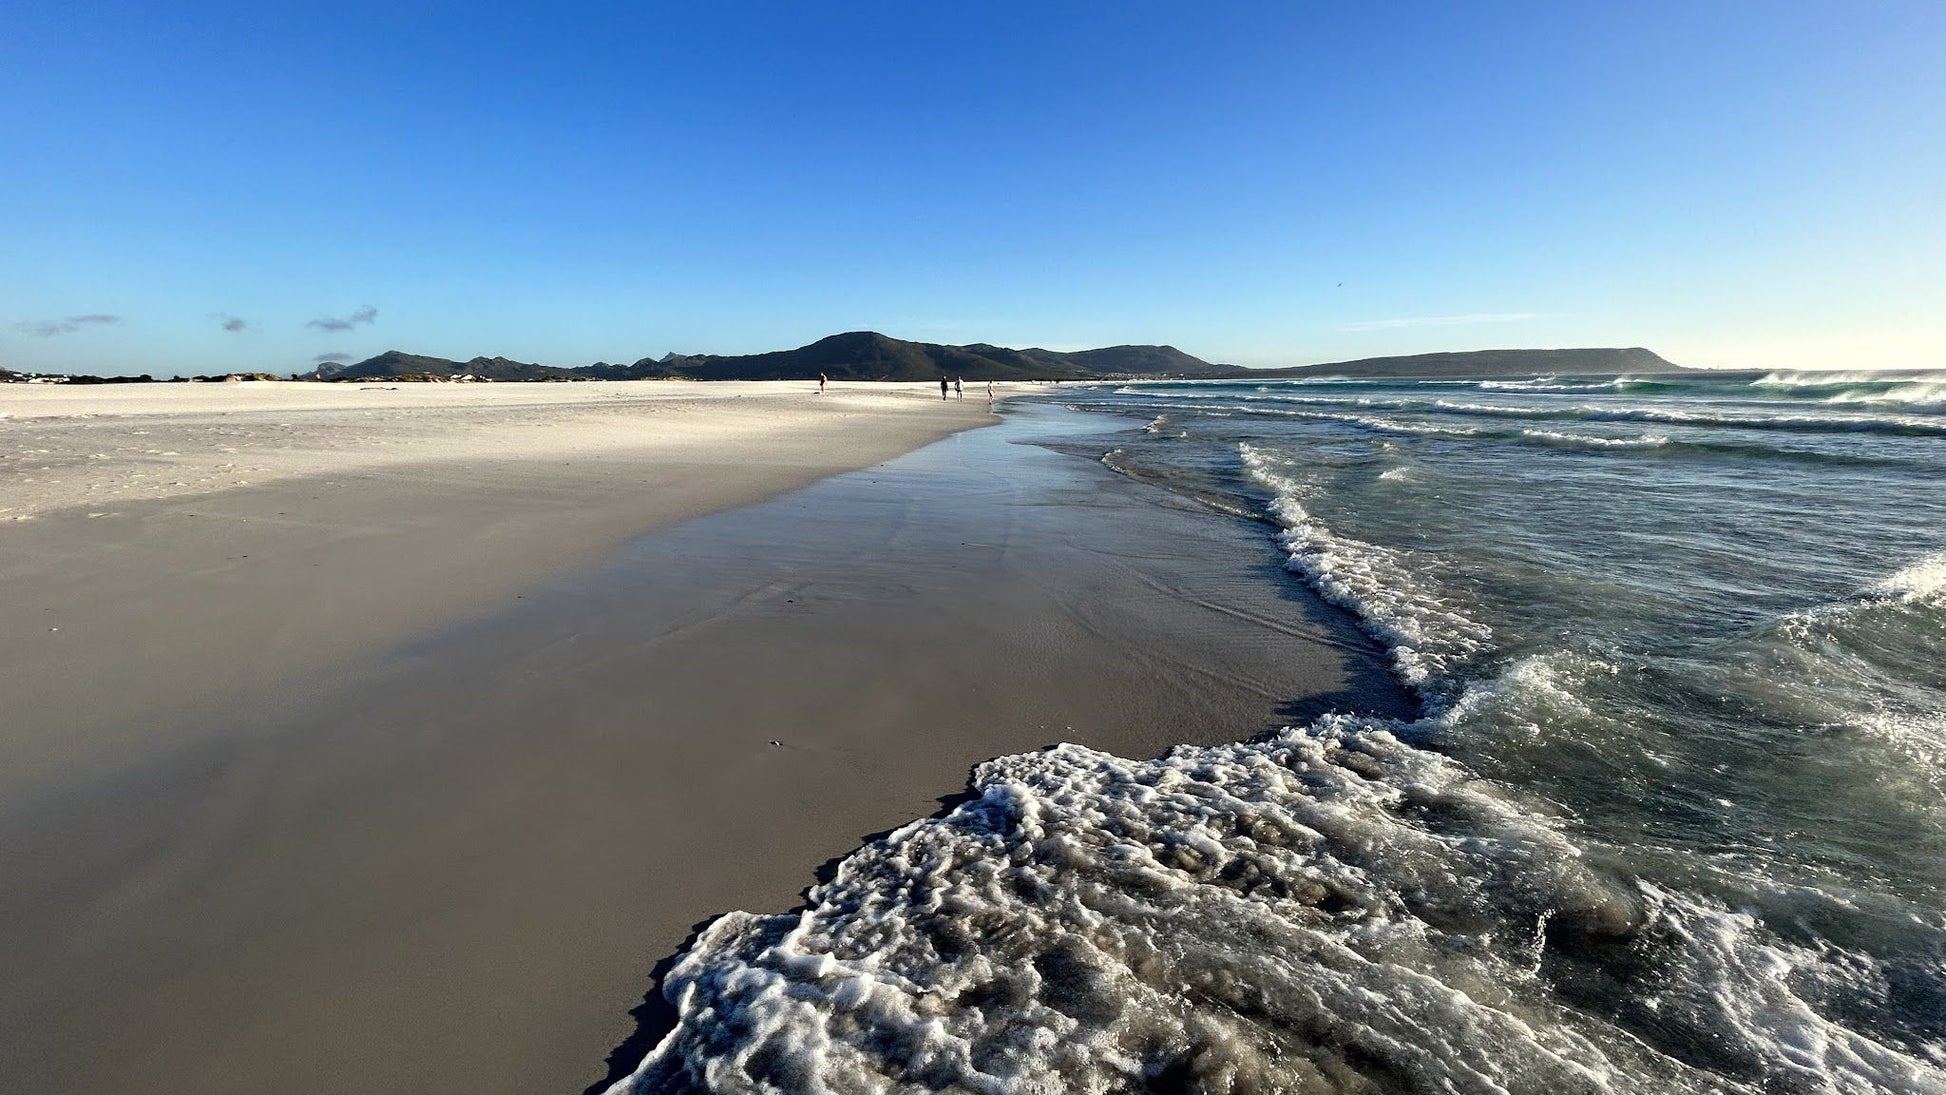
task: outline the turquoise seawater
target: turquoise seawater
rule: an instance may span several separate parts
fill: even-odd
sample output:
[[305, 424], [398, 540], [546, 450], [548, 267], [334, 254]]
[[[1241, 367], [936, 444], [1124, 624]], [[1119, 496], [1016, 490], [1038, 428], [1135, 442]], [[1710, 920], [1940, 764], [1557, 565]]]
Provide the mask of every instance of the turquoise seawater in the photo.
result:
[[1068, 406], [1147, 422], [1115, 437], [1107, 466], [1265, 526], [1265, 550], [1380, 640], [1422, 709], [1407, 721], [1334, 715], [1271, 738], [1135, 761], [1069, 747], [991, 762], [976, 775], [977, 800], [857, 852], [800, 915], [726, 917], [708, 929], [668, 979], [684, 1021], [623, 1089], [826, 1091], [1557, 1091], [1946, 1092], [1946, 373], [1128, 384], [1061, 392]]

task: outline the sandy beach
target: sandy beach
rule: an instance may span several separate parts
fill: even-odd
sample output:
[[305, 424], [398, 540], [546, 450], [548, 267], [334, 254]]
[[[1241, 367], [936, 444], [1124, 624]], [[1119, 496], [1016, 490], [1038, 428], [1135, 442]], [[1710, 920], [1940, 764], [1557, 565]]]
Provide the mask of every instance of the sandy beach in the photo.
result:
[[835, 385], [822, 397], [811, 383], [596, 383], [519, 385], [305, 384], [0, 385], [0, 587], [10, 611], [0, 623], [0, 692], [8, 710], [0, 794], [12, 798], [128, 760], [156, 742], [179, 743], [159, 726], [283, 682], [314, 683], [337, 665], [507, 602], [541, 578], [593, 564], [626, 539], [652, 528], [741, 505], [906, 451], [958, 429], [992, 421], [983, 399], [943, 401], [926, 385]]
[[576, 1091], [627, 1070], [658, 1031], [659, 1007], [634, 1010], [694, 926], [726, 911], [789, 909], [826, 863], [873, 834], [934, 812], [981, 759], [1069, 740], [1143, 757], [1182, 742], [1235, 740], [1329, 709], [1406, 709], [1364, 637], [1279, 570], [1260, 525], [1226, 519], [1041, 444], [1098, 450], [1105, 424], [1030, 405], [989, 431], [985, 400], [942, 401], [923, 388], [845, 388], [821, 400], [804, 385], [586, 385], [371, 391], [283, 386], [191, 393], [159, 413], [126, 388], [6, 400], [5, 589], [8, 729], [0, 809], [0, 934], [11, 974], [0, 1000], [0, 1069], [43, 1091]]

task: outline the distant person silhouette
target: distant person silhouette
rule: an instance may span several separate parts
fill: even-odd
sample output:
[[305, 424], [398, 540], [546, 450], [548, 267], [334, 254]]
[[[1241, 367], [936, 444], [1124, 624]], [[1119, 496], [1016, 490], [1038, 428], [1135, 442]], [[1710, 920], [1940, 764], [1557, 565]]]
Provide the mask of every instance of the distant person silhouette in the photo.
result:
[[942, 376], [939, 382], [942, 400], [947, 398], [949, 386], [949, 382], [947, 378]]
[[956, 395], [963, 397], [963, 390], [961, 381], [959, 378], [955, 378], [953, 382], [953, 389]]
[[828, 380], [827, 374], [820, 372], [818, 380], [818, 388], [819, 394], [824, 394]]

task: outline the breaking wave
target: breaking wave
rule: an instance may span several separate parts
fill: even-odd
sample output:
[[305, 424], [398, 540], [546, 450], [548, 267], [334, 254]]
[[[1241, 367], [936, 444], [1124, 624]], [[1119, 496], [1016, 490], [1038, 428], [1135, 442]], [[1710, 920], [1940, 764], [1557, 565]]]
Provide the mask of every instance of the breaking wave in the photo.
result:
[[1895, 599], [1907, 604], [1922, 602], [1938, 603], [1946, 598], [1946, 551], [1928, 556], [1902, 568], [1871, 587], [1870, 593], [1879, 597]]
[[1492, 629], [1467, 617], [1452, 598], [1413, 576], [1429, 570], [1404, 552], [1339, 536], [1313, 517], [1302, 505], [1303, 488], [1281, 469], [1276, 458], [1246, 444], [1239, 447], [1242, 461], [1249, 475], [1273, 495], [1269, 508], [1283, 529], [1280, 540], [1287, 554], [1287, 567], [1300, 574], [1326, 600], [1350, 611], [1372, 635], [1388, 645], [1395, 673], [1425, 699], [1436, 699], [1465, 663], [1491, 648]]
[[1928, 410], [1946, 407], [1946, 373], [1912, 371], [1890, 372], [1851, 371], [1812, 373], [1774, 372], [1750, 383], [1752, 387], [1794, 399], [1811, 399], [1830, 404], [1882, 404], [1910, 410]]
[[[1463, 416], [1471, 418], [1656, 424], [1697, 428], [1802, 433], [1856, 433], [1922, 437], [1946, 437], [1946, 421], [1911, 412], [1940, 397], [1938, 392], [1907, 393], [1912, 398], [1887, 398], [1883, 395], [1832, 397], [1822, 404], [1835, 409], [1807, 414], [1779, 414], [1767, 410], [1725, 411], [1622, 404], [1534, 402], [1519, 405], [1474, 402], [1461, 399], [1358, 395], [1277, 395], [1255, 399], [1216, 391], [1196, 394], [1170, 392], [1174, 410], [1204, 413], [1200, 400], [1230, 402], [1231, 410], [1260, 415], [1349, 412]], [[1882, 402], [1909, 413], [1862, 412], [1835, 408]]]
[[[942, 817], [915, 822], [851, 856], [795, 915], [728, 914], [707, 929], [664, 981], [682, 1021], [615, 1092], [1144, 1091], [1327, 1092], [1944, 1091], [1946, 1073], [1834, 1022], [1817, 1008], [1820, 993], [1883, 994], [1869, 966], [1780, 941], [1749, 916], [1617, 875], [1576, 845], [1547, 814], [1376, 724], [1334, 717], [1266, 741], [1177, 751], [1140, 763], [1070, 745], [989, 762], [974, 775], [975, 798]], [[1627, 1002], [1601, 1013], [1576, 989], [1597, 966], [1630, 980]]]
[[1590, 421], [1654, 423], [1687, 426], [1822, 433], [1878, 433], [1902, 436], [1927, 436], [1946, 437], [1946, 423], [1907, 416], [1848, 414], [1784, 415], [1757, 413], [1726, 413], [1641, 407], [1608, 407], [1586, 404], [1571, 406], [1511, 406], [1438, 400], [1418, 409], [1430, 413], [1449, 413], [1473, 416]]

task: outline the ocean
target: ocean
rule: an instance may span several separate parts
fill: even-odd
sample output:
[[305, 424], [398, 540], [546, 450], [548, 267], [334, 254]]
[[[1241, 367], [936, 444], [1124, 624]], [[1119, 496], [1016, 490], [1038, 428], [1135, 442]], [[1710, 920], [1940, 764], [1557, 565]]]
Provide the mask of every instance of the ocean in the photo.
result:
[[1137, 761], [1071, 745], [994, 760], [976, 770], [971, 800], [859, 849], [796, 914], [727, 914], [705, 929], [664, 980], [682, 1021], [616, 1091], [963, 1092], [1946, 1092], [1946, 374], [1752, 374], [1106, 385], [1057, 393], [1074, 410], [1131, 420], [1100, 458], [1112, 470], [1204, 504], [1214, 519], [1262, 522], [1265, 551], [1379, 642], [1420, 709], [1409, 719], [1334, 713], [1266, 737]]

